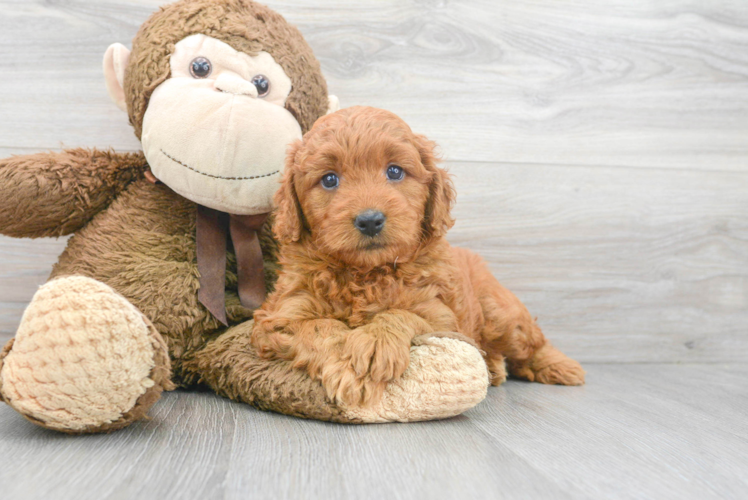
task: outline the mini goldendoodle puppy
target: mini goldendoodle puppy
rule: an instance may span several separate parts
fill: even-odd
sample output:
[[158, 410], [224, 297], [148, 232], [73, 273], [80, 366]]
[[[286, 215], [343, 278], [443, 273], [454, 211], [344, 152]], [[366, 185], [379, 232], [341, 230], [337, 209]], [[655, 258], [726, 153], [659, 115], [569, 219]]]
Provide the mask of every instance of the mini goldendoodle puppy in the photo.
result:
[[507, 370], [517, 377], [548, 384], [583, 385], [585, 373], [579, 364], [551, 346], [523, 304], [497, 282], [479, 256], [467, 250], [450, 246], [444, 236], [453, 223], [449, 213], [454, 199], [454, 188], [446, 172], [437, 167], [432, 142], [412, 132], [406, 123], [388, 111], [365, 107], [351, 107], [321, 118], [304, 138], [290, 147], [281, 188], [276, 196], [275, 234], [279, 241], [282, 268], [274, 292], [256, 313], [252, 342], [263, 356], [288, 360], [321, 381], [330, 396], [347, 405], [368, 404], [379, 400], [387, 383], [401, 376], [408, 366], [411, 341], [417, 335], [433, 332], [458, 332], [476, 341], [482, 347], [494, 386], [504, 382]]

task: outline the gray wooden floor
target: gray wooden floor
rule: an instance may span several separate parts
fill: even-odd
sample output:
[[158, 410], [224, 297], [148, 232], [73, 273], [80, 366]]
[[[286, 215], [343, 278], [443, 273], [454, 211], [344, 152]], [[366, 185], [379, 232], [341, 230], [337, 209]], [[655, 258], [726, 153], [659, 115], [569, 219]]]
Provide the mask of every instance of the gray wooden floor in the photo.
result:
[[663, 499], [704, 498], [745, 498], [748, 494], [748, 395], [745, 382], [748, 372], [745, 365], [588, 364], [589, 384], [582, 388], [557, 387], [513, 381], [489, 390], [488, 400], [461, 416], [440, 422], [359, 426], [336, 425], [270, 414], [205, 393], [169, 393], [152, 412], [152, 420], [106, 436], [71, 437], [38, 428], [5, 407], [0, 407], [0, 479], [2, 498], [67, 499], [261, 498], [392, 499], [602, 498]]
[[[151, 421], [109, 436], [65, 437], [36, 428], [0, 406], [0, 498], [232, 498], [236, 497], [413, 498], [748, 498], [748, 370], [744, 361], [748, 356], [748, 2], [741, 0], [610, 0], [591, 2], [548, 0], [331, 0], [281, 0], [267, 2], [301, 29], [319, 57], [331, 90], [345, 106], [365, 104], [391, 109], [438, 143], [458, 186], [457, 222], [450, 241], [483, 253], [498, 278], [524, 300], [555, 344], [587, 365], [588, 385], [582, 388], [545, 387], [513, 381], [490, 391], [487, 401], [457, 419], [420, 424], [350, 427], [303, 421], [265, 413], [206, 394], [170, 393], [153, 409]], [[128, 42], [160, 0], [0, 0], [0, 156], [79, 146], [139, 150], [125, 116], [107, 99], [100, 60], [110, 42]], [[65, 240], [23, 241], [0, 237], [0, 342], [11, 337], [34, 290], [44, 282]]]

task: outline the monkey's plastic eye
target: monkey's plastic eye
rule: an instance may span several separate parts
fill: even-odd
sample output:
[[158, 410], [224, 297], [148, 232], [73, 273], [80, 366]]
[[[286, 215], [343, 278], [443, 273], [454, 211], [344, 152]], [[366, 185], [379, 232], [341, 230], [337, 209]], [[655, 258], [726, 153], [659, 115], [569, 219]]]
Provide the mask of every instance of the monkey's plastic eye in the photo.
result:
[[203, 57], [196, 57], [190, 64], [190, 74], [195, 78], [200, 78], [198, 79], [206, 78], [210, 75], [212, 71], [212, 67], [211, 63], [207, 58]]
[[270, 89], [270, 83], [267, 77], [263, 75], [257, 75], [250, 81], [256, 87], [259, 97], [262, 97], [268, 94]]
[[339, 177], [334, 173], [327, 173], [322, 177], [321, 182], [322, 186], [326, 189], [330, 190], [336, 188], [339, 184]]
[[389, 180], [396, 181], [402, 180], [404, 178], [405, 174], [404, 170], [399, 166], [395, 165], [391, 165], [387, 168], [386, 175]]

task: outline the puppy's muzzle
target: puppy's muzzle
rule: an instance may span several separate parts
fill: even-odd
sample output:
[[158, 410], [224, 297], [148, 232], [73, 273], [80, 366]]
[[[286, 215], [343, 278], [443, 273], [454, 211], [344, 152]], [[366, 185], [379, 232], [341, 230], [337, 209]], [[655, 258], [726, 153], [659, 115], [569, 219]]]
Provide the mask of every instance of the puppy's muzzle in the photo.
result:
[[385, 224], [386, 217], [382, 212], [369, 209], [359, 214], [354, 221], [355, 227], [363, 234], [371, 237], [375, 236], [381, 232]]

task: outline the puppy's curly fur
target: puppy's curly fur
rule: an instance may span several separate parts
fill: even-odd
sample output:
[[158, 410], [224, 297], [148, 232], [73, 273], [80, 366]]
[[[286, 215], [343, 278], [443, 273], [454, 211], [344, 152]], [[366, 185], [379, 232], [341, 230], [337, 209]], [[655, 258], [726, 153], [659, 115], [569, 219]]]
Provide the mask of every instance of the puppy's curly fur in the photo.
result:
[[[447, 172], [437, 167], [433, 143], [415, 133], [393, 113], [373, 108], [355, 106], [321, 118], [309, 133], [290, 148], [281, 188], [277, 194], [274, 232], [280, 243], [281, 270], [274, 292], [256, 313], [252, 342], [264, 357], [291, 360], [294, 366], [320, 380], [331, 398], [348, 405], [376, 403], [387, 383], [401, 376], [408, 366], [411, 338], [423, 333], [456, 331], [474, 339], [482, 348], [495, 386], [505, 381], [507, 368], [515, 376], [542, 383], [576, 385], [584, 383], [584, 372], [579, 364], [550, 345], [523, 304], [496, 281], [481, 258], [467, 250], [449, 246], [444, 236], [453, 223], [449, 213], [456, 193]], [[355, 226], [356, 217], [368, 210], [381, 212], [386, 218], [380, 232], [370, 236]], [[404, 179], [392, 180], [386, 174], [392, 164], [404, 169]], [[338, 186], [325, 187], [320, 180], [332, 172], [339, 178]]]

